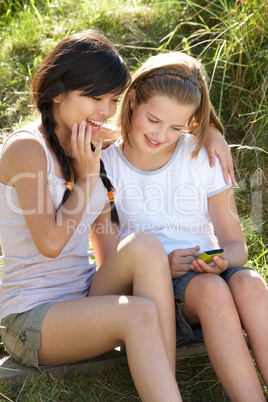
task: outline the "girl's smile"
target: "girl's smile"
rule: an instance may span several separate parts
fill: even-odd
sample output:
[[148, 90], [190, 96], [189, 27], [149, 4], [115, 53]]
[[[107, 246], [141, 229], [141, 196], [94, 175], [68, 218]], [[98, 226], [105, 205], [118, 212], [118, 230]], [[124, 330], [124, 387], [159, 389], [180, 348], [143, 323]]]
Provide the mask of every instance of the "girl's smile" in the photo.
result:
[[54, 110], [54, 117], [58, 125], [57, 130], [57, 134], [60, 138], [60, 142], [64, 142], [67, 132], [71, 133], [72, 126], [75, 122], [79, 125], [82, 120], [86, 121], [87, 124], [91, 125], [93, 134], [98, 133], [102, 125], [111, 117], [116, 113], [117, 103], [119, 96], [112, 93], [102, 95], [95, 97], [82, 96], [80, 91], [71, 91], [66, 93], [62, 93], [53, 99], [55, 107]]
[[159, 142], [154, 140], [150, 138], [145, 134], [145, 139], [149, 146], [156, 147], [157, 147], [161, 146], [162, 142]]
[[90, 125], [92, 126], [92, 131], [94, 132], [98, 132], [103, 124], [105, 123], [103, 122], [94, 121], [91, 119], [87, 119], [86, 122]]

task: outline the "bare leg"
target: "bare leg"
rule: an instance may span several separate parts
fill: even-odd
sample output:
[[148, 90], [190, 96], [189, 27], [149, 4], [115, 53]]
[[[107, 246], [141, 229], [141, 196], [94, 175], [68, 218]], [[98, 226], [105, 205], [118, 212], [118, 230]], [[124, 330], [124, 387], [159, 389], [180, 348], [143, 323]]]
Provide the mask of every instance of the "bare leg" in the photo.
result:
[[248, 402], [261, 401], [265, 401], [261, 386], [250, 354], [244, 338], [239, 317], [237, 311], [231, 292], [228, 286], [219, 276], [211, 274], [203, 274], [197, 276], [190, 281], [186, 288], [185, 295], [185, 303], [182, 308], [182, 312], [191, 326], [201, 322], [206, 347], [209, 357], [217, 375], [227, 393], [232, 401], [243, 401]]
[[[110, 350], [117, 346], [125, 344], [130, 368], [138, 393], [144, 401], [182, 401], [175, 378], [173, 366], [175, 359], [175, 334], [171, 333], [175, 326], [174, 301], [169, 267], [167, 258], [160, 244], [151, 236], [142, 234], [133, 238], [131, 242], [127, 240], [120, 245], [118, 252], [110, 256], [96, 274], [93, 281], [89, 297], [57, 303], [50, 308], [44, 319], [41, 331], [41, 347], [39, 351], [39, 364], [59, 364], [89, 358]], [[136, 296], [109, 296], [108, 294], [132, 293], [132, 289], [134, 293], [142, 293]], [[162, 327], [166, 323], [171, 334]], [[164, 312], [171, 322], [165, 322]], [[148, 295], [141, 295], [146, 292], [149, 287]], [[163, 306], [159, 303], [163, 297]]]
[[268, 306], [268, 289], [264, 280], [257, 272], [245, 270], [237, 272], [230, 277], [228, 284], [232, 293], [242, 323], [248, 336], [250, 344], [260, 372], [267, 387], [268, 387]]
[[148, 298], [154, 302], [157, 308], [159, 318], [168, 355], [170, 359], [170, 363], [175, 373], [176, 334], [175, 323], [175, 306], [171, 275], [167, 256], [160, 242], [152, 235], [140, 232], [129, 236], [120, 243], [118, 247], [119, 252], [111, 254], [102, 265], [96, 274], [90, 289], [90, 296], [113, 294], [125, 294], [137, 296], [142, 296]]
[[92, 357], [110, 350], [119, 345], [126, 344], [127, 353], [129, 365], [138, 393], [144, 401], [181, 401], [175, 378], [168, 359], [155, 306], [150, 300], [144, 298], [112, 296], [97, 296], [57, 303], [51, 307], [46, 315], [42, 325], [41, 346], [38, 354], [40, 364], [52, 365], [75, 361]]

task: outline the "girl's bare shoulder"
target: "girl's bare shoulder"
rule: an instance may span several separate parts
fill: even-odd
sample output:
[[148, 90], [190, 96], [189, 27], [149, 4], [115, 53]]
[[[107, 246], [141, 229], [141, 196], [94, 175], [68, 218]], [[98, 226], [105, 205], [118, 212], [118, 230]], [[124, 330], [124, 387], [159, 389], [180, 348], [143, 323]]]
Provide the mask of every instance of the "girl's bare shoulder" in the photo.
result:
[[28, 132], [21, 131], [18, 135], [12, 135], [3, 146], [3, 151], [0, 160], [0, 180], [4, 185], [10, 182], [11, 178], [21, 172], [27, 172], [29, 173], [44, 169], [46, 165], [46, 158], [44, 149], [40, 140]]

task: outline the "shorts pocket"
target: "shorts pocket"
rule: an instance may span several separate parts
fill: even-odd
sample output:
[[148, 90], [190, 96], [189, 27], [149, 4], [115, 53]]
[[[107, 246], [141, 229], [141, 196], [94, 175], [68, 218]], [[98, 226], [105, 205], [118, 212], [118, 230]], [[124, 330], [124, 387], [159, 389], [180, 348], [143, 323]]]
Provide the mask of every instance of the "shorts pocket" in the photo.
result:
[[6, 350], [8, 354], [14, 358], [18, 362], [25, 365], [30, 366], [36, 366], [37, 354], [37, 350], [40, 349], [40, 332], [36, 330], [32, 330], [23, 326], [25, 321], [25, 317], [20, 314], [14, 314], [3, 319], [1, 325], [1, 336]]

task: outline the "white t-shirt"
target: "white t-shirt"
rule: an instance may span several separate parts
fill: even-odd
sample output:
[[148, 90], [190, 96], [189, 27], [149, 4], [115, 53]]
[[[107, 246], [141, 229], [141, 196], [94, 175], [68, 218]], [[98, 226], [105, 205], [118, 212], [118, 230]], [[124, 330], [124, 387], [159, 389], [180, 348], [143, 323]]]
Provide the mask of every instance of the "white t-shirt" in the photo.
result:
[[189, 157], [194, 147], [192, 140], [194, 136], [187, 134], [182, 134], [176, 148], [170, 160], [160, 169], [153, 171], [143, 171], [133, 166], [124, 156], [117, 142], [102, 152], [101, 157], [105, 165], [106, 171], [115, 189], [115, 202], [120, 220], [120, 238], [124, 238], [131, 233], [139, 231], [147, 231], [156, 235], [163, 245], [168, 254], [175, 249], [193, 247], [197, 245], [201, 247], [201, 252], [211, 249], [218, 248], [218, 245], [213, 226], [208, 213], [208, 198], [221, 192], [232, 186], [225, 184], [221, 166], [218, 159], [214, 168], [210, 168], [207, 154], [205, 149], [201, 149], [196, 159], [190, 159]]

